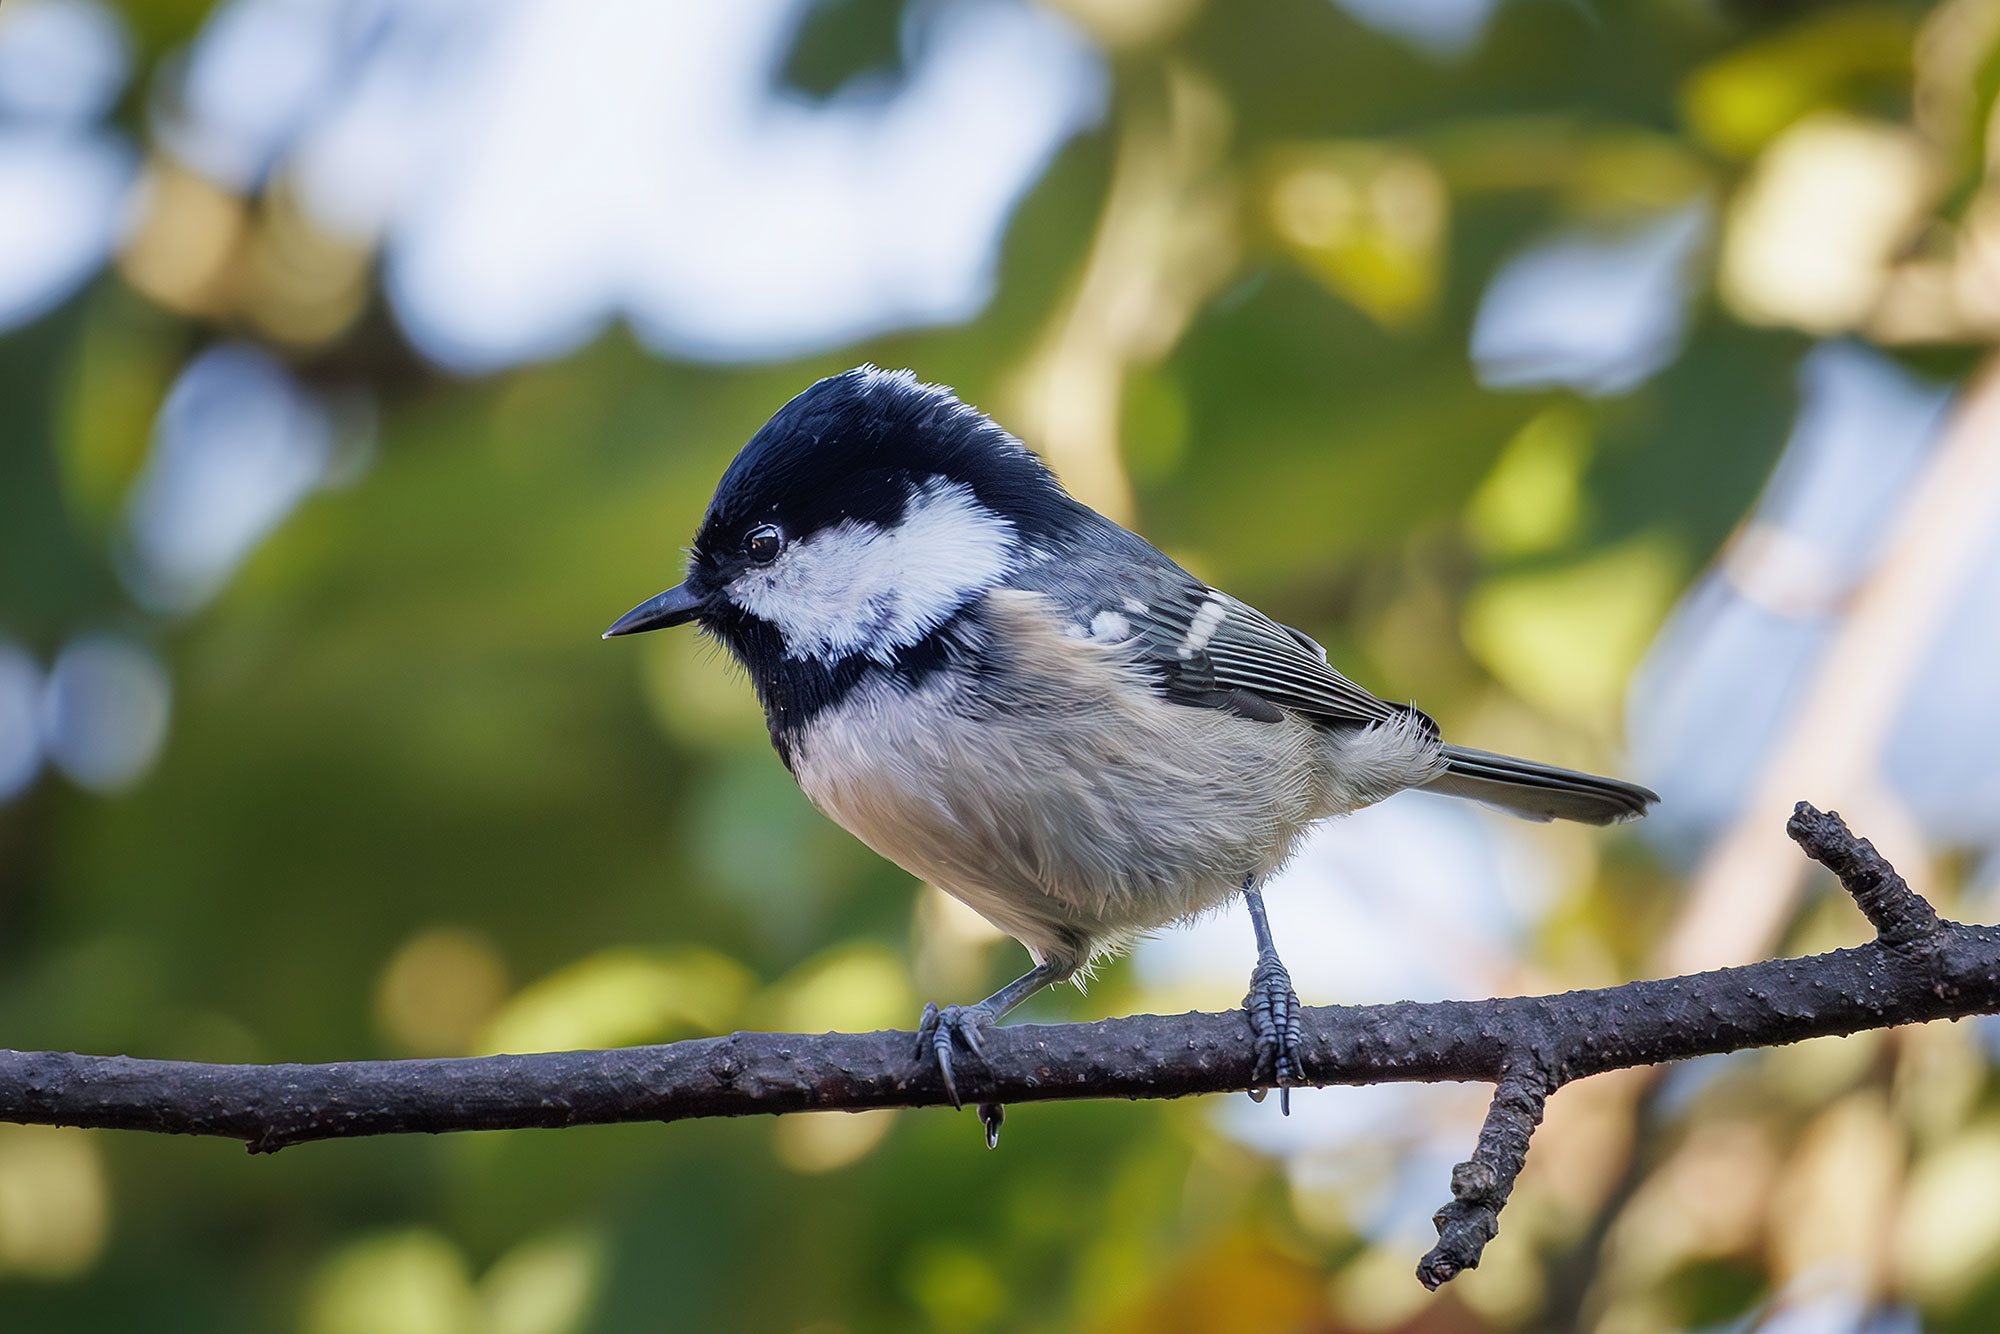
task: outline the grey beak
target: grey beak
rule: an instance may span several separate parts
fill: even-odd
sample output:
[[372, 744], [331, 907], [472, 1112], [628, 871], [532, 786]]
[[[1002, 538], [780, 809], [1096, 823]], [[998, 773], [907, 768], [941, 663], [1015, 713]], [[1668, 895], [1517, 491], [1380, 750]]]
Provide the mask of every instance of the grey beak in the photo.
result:
[[685, 624], [695, 619], [703, 605], [703, 600], [688, 591], [685, 583], [669, 589], [641, 603], [616, 620], [601, 636], [606, 639]]

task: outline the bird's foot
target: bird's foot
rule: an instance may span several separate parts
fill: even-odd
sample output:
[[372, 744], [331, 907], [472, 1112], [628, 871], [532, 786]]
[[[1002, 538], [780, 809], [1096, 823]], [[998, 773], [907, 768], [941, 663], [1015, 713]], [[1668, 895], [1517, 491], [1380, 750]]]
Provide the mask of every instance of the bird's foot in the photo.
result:
[[942, 1007], [930, 1002], [925, 1008], [918, 1031], [916, 1056], [921, 1060], [927, 1053], [934, 1055], [947, 1092], [955, 1108], [963, 1105], [955, 1080], [953, 1061], [954, 1046], [962, 1043], [965, 1049], [976, 1056], [982, 1053], [983, 1031], [995, 1024], [996, 1016], [992, 1008], [984, 1003], [969, 1006], [951, 1005]]
[[1279, 1088], [1281, 1111], [1289, 1115], [1289, 1088], [1298, 1082], [1303, 1071], [1298, 1051], [1301, 1043], [1300, 1004], [1288, 973], [1274, 950], [1261, 951], [1243, 1005], [1252, 1030], [1256, 1080], [1260, 1087], [1252, 1096], [1261, 1098], [1261, 1085], [1269, 1084]]

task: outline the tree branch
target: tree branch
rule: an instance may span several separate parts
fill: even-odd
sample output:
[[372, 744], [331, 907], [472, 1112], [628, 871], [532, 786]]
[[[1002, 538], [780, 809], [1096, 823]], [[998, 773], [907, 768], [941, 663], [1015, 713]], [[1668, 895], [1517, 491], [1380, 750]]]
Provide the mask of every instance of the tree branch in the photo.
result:
[[[2000, 929], [1942, 921], [1873, 848], [1838, 820], [1801, 802], [1787, 826], [1807, 854], [1836, 873], [1878, 932], [1872, 943], [1832, 953], [1551, 996], [1304, 1009], [1303, 1082], [1319, 1086], [1408, 1081], [1494, 1081], [1497, 1090], [1471, 1159], [1453, 1171], [1451, 1201], [1438, 1212], [1439, 1244], [1421, 1261], [1417, 1277], [1432, 1289], [1476, 1264], [1521, 1170], [1547, 1098], [1569, 1081], [1605, 1071], [1922, 1021], [2000, 1011]], [[833, 1109], [939, 1106], [951, 1101], [933, 1063], [919, 1059], [911, 1032], [816, 1035], [745, 1033], [630, 1049], [477, 1058], [241, 1066], [36, 1052], [0, 1052], [0, 1121], [224, 1136], [264, 1153], [307, 1141], [381, 1134], [581, 1125]], [[960, 1087], [995, 1133], [1000, 1105], [1061, 1099], [1169, 1097], [1245, 1089], [1256, 1076], [1248, 1023], [1238, 1012], [999, 1027], [985, 1037], [982, 1056], [960, 1058]]]

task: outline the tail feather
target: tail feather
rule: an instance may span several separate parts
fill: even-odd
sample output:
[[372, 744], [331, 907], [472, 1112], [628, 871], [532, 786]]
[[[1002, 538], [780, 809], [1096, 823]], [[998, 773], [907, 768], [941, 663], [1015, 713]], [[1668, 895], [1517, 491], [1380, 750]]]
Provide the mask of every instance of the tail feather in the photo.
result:
[[1642, 817], [1658, 798], [1655, 793], [1639, 785], [1503, 755], [1447, 745], [1443, 750], [1448, 765], [1440, 776], [1425, 785], [1425, 789], [1493, 805], [1523, 818], [1539, 821], [1562, 819], [1601, 825], [1620, 823]]

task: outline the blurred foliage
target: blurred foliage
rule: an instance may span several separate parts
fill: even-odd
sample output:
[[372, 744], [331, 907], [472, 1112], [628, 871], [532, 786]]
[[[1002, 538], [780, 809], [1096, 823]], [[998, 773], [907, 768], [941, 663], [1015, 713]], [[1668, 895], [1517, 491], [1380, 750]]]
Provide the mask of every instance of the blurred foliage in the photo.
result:
[[[1123, 166], [1151, 152], [1177, 165], [1141, 204], [1196, 222], [1138, 282], [1156, 315], [1136, 332], [1094, 335], [1120, 406], [1104, 458], [1148, 535], [1203, 574], [1316, 636], [1367, 686], [1419, 702], [1465, 740], [1608, 764], [1625, 676], [1679, 590], [1739, 522], [1783, 444], [1806, 334], [1780, 317], [1753, 323], [1699, 287], [1683, 350], [1662, 373], [1615, 397], [1483, 389], [1466, 353], [1482, 293], [1503, 260], [1558, 225], [1617, 225], [1697, 198], [1727, 199], [1766, 149], [1815, 112], [1910, 122], [1925, 5], [1507, 4], [1463, 59], [1433, 60], [1325, 2], [1077, 4], [1065, 5], [1112, 49], [1112, 119], [1066, 150], [1013, 220], [995, 300], [977, 320], [774, 366], [715, 368], [662, 362], [616, 329], [563, 361], [465, 381], [427, 367], [360, 283], [362, 257], [313, 250], [330, 281], [326, 322], [279, 319], [248, 277], [291, 227], [283, 198], [206, 200], [236, 295], [188, 313], [145, 295], [143, 243], [57, 312], [0, 339], [0, 625], [46, 663], [70, 634], [109, 626], [154, 646], [172, 668], [172, 734], [158, 768], [132, 792], [102, 798], [48, 777], [0, 812], [0, 1030], [7, 1045], [220, 1060], [299, 1060], [661, 1040], [743, 1024], [825, 1028], [905, 1025], [942, 978], [962, 1000], [1018, 970], [1018, 950], [927, 913], [910, 882], [811, 811], [768, 750], [745, 688], [690, 640], [600, 645], [611, 616], [671, 580], [716, 475], [767, 414], [810, 379], [865, 359], [949, 383], [1041, 444], [1032, 369], [1086, 339], [1087, 272], [1132, 273], [1112, 225]], [[1953, 1331], [2000, 1320], [1995, 1114], [1971, 1037], [1956, 1028], [1736, 1059], [1694, 1079], [1607, 1095], [1587, 1152], [1538, 1147], [1487, 1271], [1426, 1299], [1409, 1264], [1292, 1197], [1276, 1167], [1219, 1137], [1206, 1104], [1041, 1106], [1016, 1112], [992, 1155], [969, 1117], [938, 1112], [308, 1145], [267, 1161], [225, 1144], [0, 1127], [0, 1304], [7, 1328], [302, 1331], [889, 1330], [1669, 1329], [1708, 1326], [1753, 1310], [1793, 1262], [1775, 1207], [1859, 1229], [1881, 1281]], [[206, 609], [180, 620], [139, 612], [116, 577], [115, 531], [166, 388], [193, 353], [225, 336], [268, 344], [309, 384], [370, 397], [380, 429], [364, 471], [307, 499]], [[1674, 904], [1672, 879], [1632, 845], [1613, 841], [1553, 913], [1529, 963], [1548, 985], [1608, 982], [1641, 970]], [[897, 71], [898, 2], [839, 0], [814, 8], [781, 77], [812, 98]], [[1996, 67], [1990, 31], [1967, 65], [1939, 217], [1977, 193]], [[171, 61], [205, 17], [200, 2], [126, 6], [146, 71]], [[1145, 1003], [1116, 965], [1088, 993], [1042, 997], [1030, 1013], [1090, 1017]], [[1947, 328], [1931, 365], [1957, 369], [1983, 332]], [[118, 116], [143, 141], [143, 78]], [[1861, 1204], [1839, 1182], [1873, 1170], [1881, 1188]], [[1088, 433], [1058, 465], [1091, 463]]]

